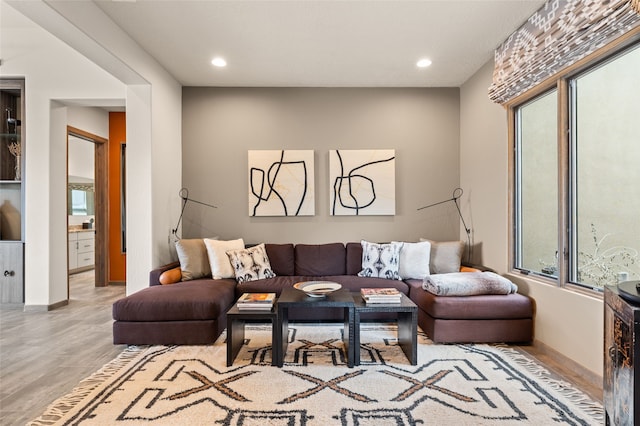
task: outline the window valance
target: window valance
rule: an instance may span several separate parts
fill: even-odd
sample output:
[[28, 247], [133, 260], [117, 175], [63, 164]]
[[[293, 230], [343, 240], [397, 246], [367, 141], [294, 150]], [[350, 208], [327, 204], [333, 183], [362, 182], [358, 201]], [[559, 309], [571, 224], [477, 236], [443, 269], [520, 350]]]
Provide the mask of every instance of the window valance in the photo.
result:
[[535, 14], [496, 49], [493, 83], [489, 89], [489, 98], [495, 102], [503, 104], [543, 81], [568, 66], [573, 64], [631, 30], [640, 26], [640, 0], [549, 0]]

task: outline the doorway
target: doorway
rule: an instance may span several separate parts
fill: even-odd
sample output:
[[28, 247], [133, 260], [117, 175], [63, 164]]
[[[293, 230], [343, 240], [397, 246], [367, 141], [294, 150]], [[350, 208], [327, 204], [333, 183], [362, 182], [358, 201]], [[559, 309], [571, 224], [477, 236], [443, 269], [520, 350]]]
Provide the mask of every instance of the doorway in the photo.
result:
[[[85, 234], [91, 235], [94, 239], [93, 243], [94, 249], [93, 256], [87, 256], [85, 260], [91, 257], [93, 258], [95, 281], [95, 287], [103, 287], [108, 285], [107, 272], [108, 253], [107, 246], [107, 206], [107, 139], [71, 126], [67, 126], [67, 204], [68, 208], [67, 223], [68, 230], [78, 226], [75, 219], [74, 213], [76, 213], [83, 219], [79, 229]], [[77, 142], [91, 144], [93, 148], [93, 183], [89, 177], [80, 176], [90, 181], [83, 184], [82, 179], [74, 178], [75, 182], [71, 182], [70, 175], [70, 145]], [[86, 263], [73, 263], [72, 257], [74, 253], [71, 238], [77, 239], [80, 233], [73, 236], [69, 232], [68, 247], [68, 271], [72, 269], [77, 270], [86, 269]], [[67, 299], [69, 299], [70, 287], [68, 279], [67, 292]]]

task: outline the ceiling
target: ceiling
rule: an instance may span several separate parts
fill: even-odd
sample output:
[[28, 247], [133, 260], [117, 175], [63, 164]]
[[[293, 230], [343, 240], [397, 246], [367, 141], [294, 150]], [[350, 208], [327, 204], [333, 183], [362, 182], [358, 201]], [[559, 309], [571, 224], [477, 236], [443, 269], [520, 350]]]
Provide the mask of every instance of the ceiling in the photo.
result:
[[[202, 1], [176, 0], [154, 1], [118, 0], [94, 0], [102, 10], [150, 54], [184, 86], [351, 87], [456, 87], [462, 84], [492, 57], [494, 49], [544, 4], [544, 0], [457, 1], [409, 0], [369, 1], [362, 0], [280, 1], [268, 0]], [[216, 56], [224, 57], [228, 64], [225, 68], [216, 68], [209, 62]], [[420, 58], [429, 58], [434, 64], [422, 70], [415, 65]]]

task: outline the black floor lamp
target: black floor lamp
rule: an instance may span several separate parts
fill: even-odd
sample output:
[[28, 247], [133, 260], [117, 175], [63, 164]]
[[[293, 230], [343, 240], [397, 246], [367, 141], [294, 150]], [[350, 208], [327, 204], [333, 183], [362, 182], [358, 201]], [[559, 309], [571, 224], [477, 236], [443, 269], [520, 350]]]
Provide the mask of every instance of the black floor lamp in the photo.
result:
[[177, 232], [186, 206], [188, 201], [189, 201], [209, 207], [214, 208], [218, 208], [216, 206], [199, 201], [189, 198], [189, 192], [187, 188], [180, 188], [179, 195], [183, 202], [181, 213], [175, 228], [171, 232], [177, 239]]
[[463, 217], [458, 203], [458, 199], [460, 199], [463, 194], [463, 189], [459, 187], [454, 190], [452, 194], [452, 198], [434, 203], [426, 206], [421, 207], [417, 209], [418, 211], [424, 209], [430, 208], [435, 206], [449, 202], [454, 202], [461, 221], [463, 225], [467, 235], [467, 262], [471, 262], [471, 229], [467, 227], [466, 223]]

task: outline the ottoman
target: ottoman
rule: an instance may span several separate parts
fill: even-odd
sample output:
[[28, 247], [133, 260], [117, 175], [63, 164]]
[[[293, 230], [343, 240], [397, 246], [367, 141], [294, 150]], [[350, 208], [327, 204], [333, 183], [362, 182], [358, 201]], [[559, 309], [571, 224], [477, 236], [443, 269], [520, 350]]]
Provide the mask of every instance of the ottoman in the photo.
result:
[[235, 298], [235, 280], [219, 280], [215, 281], [209, 280], [195, 280], [168, 285], [148, 287], [113, 303], [113, 332], [114, 344], [131, 344], [135, 345], [158, 344], [212, 344], [226, 326], [226, 312], [233, 305]]
[[435, 343], [526, 343], [533, 341], [533, 329], [534, 307], [532, 299], [522, 294], [461, 296], [437, 296], [421, 288], [421, 285], [411, 285], [410, 297], [418, 307], [418, 324]]

